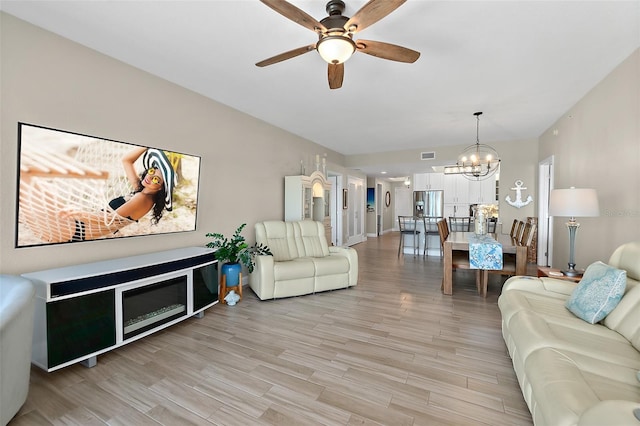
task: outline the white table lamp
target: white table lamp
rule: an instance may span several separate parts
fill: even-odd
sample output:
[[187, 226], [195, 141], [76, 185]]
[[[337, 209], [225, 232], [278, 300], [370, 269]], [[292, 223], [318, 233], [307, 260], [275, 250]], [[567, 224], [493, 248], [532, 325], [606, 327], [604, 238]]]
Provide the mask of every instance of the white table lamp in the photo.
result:
[[568, 276], [577, 276], [582, 273], [575, 269], [574, 247], [576, 230], [581, 225], [576, 222], [576, 217], [592, 217], [599, 216], [599, 205], [596, 190], [592, 189], [576, 188], [572, 187], [568, 189], [555, 189], [551, 191], [549, 203], [549, 216], [569, 217], [570, 218], [566, 225], [568, 227], [570, 240], [570, 253], [568, 265], [568, 269], [562, 272]]

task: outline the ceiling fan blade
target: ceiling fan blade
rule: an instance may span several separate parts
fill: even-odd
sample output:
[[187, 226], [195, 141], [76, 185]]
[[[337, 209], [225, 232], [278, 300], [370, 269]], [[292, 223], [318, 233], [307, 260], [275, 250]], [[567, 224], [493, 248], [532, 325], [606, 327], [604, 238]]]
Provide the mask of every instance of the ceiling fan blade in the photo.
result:
[[256, 66], [260, 67], [264, 67], [270, 65], [301, 55], [308, 52], [315, 50], [315, 43], [310, 45], [294, 49], [290, 51], [282, 53], [272, 57], [256, 63]]
[[324, 25], [297, 7], [284, 0], [260, 0], [260, 1], [285, 17], [315, 32], [326, 31]]
[[365, 40], [357, 40], [356, 44], [358, 51], [380, 58], [390, 60], [401, 62], [412, 63], [416, 61], [420, 56], [420, 52], [415, 51], [401, 46], [382, 42]]
[[[344, 27], [347, 31], [358, 32], [380, 20], [392, 12], [407, 1], [405, 0], [370, 0], [348, 20]], [[353, 26], [357, 28], [353, 31], [349, 30]]]
[[343, 82], [344, 74], [344, 63], [340, 63], [338, 64], [328, 64], [328, 80], [330, 89], [337, 89], [341, 87]]

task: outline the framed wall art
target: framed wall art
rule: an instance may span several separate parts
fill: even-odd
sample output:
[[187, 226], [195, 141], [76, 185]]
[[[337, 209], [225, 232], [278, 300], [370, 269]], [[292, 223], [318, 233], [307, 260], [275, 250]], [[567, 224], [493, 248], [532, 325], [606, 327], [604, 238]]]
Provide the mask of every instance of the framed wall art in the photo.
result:
[[367, 212], [374, 212], [375, 210], [375, 188], [367, 188]]

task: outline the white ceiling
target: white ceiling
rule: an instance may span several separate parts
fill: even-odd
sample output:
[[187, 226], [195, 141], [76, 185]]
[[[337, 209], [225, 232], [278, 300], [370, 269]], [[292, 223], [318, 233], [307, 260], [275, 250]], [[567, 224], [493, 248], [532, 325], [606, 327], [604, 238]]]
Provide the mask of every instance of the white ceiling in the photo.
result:
[[[335, 91], [328, 88], [326, 65], [315, 51], [262, 69], [254, 63], [280, 53], [316, 42], [316, 34], [290, 21], [257, 0], [145, 1], [0, 1], [1, 10], [170, 81], [346, 155], [475, 143], [476, 123], [473, 113], [481, 110], [480, 137], [482, 143], [536, 138], [640, 45], [640, 1], [445, 1], [411, 0], [355, 37], [397, 44], [422, 52], [415, 64], [396, 63], [357, 52], [345, 65], [344, 87]], [[289, 1], [318, 20], [326, 16], [324, 0], [293, 0]], [[367, 1], [346, 0], [345, 15], [351, 16]], [[383, 168], [363, 169], [367, 173], [378, 172]], [[398, 168], [390, 173], [404, 174]]]

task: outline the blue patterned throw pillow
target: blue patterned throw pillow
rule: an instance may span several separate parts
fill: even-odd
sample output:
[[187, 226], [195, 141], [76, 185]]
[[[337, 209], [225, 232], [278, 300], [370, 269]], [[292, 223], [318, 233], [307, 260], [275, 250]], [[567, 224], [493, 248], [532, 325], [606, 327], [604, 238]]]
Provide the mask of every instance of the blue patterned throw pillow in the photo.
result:
[[624, 294], [626, 286], [626, 271], [615, 268], [598, 261], [588, 266], [582, 278], [565, 305], [568, 310], [578, 317], [589, 323], [593, 324], [602, 320], [616, 307]]

